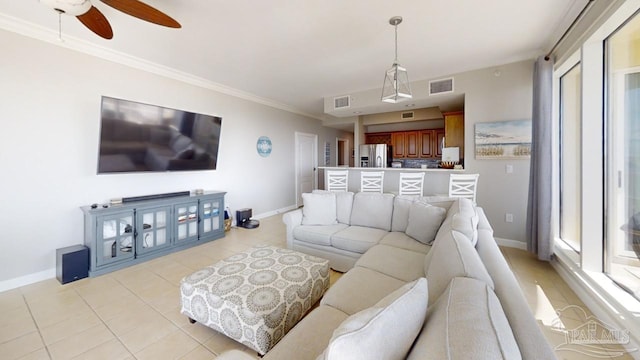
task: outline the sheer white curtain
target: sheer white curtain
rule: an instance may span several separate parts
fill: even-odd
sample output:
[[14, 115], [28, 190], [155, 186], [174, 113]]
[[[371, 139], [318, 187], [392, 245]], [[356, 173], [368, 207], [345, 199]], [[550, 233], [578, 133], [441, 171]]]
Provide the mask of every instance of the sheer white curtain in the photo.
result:
[[535, 63], [534, 67], [533, 84], [532, 131], [532, 146], [530, 168], [530, 178], [528, 199], [526, 232], [527, 236], [527, 249], [536, 254], [540, 260], [550, 260], [553, 250], [551, 233], [552, 203], [552, 155], [551, 157], [553, 124], [552, 117], [552, 98], [553, 60], [545, 60], [544, 56], [540, 56]]

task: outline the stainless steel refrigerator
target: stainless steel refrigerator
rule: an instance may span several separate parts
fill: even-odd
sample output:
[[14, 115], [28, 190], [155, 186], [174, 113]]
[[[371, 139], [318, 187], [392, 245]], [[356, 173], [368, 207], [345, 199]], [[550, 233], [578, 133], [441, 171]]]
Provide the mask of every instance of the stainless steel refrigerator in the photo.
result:
[[364, 145], [360, 145], [359, 152], [360, 159], [359, 164], [360, 167], [380, 168], [389, 167], [393, 159], [392, 157], [391, 146], [384, 144], [368, 144]]

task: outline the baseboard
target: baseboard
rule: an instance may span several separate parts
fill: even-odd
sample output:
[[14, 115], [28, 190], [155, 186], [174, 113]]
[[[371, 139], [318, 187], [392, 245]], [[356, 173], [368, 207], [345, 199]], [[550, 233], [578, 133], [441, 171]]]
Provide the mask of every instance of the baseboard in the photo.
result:
[[506, 239], [502, 238], [494, 237], [495, 240], [498, 245], [501, 246], [515, 248], [523, 250], [527, 250], [527, 246], [525, 242], [510, 239]]
[[291, 205], [286, 207], [267, 212], [263, 213], [253, 216], [253, 218], [258, 219], [266, 218], [272, 216], [282, 214], [289, 211], [293, 210], [297, 208], [295, 205]]
[[[41, 281], [55, 278], [57, 269], [53, 268], [48, 270], [2, 281], [0, 281], [0, 292], [8, 291], [9, 290], [28, 285]], [[294, 205], [285, 207], [253, 216], [256, 219], [260, 219], [284, 213], [298, 208]]]
[[0, 282], [0, 292], [8, 291], [9, 290], [28, 285], [41, 281], [50, 279], [55, 278], [56, 274], [56, 268], [51, 269], [47, 270], [11, 279]]

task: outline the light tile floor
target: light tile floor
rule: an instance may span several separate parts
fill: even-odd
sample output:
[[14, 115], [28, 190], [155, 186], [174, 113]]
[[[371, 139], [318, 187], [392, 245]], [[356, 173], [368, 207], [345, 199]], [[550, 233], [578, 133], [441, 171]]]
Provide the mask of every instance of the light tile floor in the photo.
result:
[[[253, 351], [199, 324], [190, 324], [185, 316], [179, 314], [179, 281], [183, 276], [233, 254], [258, 244], [285, 246], [285, 228], [279, 215], [262, 220], [259, 228], [251, 230], [233, 228], [225, 238], [108, 274], [63, 285], [52, 279], [0, 293], [0, 358], [9, 359], [214, 359], [216, 355], [230, 349], [239, 349], [253, 355]], [[553, 329], [558, 317], [555, 310], [574, 304], [589, 312], [548, 263], [540, 262], [524, 251], [504, 247], [505, 257], [517, 276], [523, 291], [545, 334], [554, 347], [566, 342], [564, 334]], [[568, 330], [584, 324], [585, 315], [570, 307], [560, 318]], [[602, 346], [601, 358], [627, 359], [631, 357], [616, 347]], [[559, 359], [590, 359], [584, 354], [569, 350], [555, 350]], [[335, 282], [342, 275], [332, 271], [331, 282]]]

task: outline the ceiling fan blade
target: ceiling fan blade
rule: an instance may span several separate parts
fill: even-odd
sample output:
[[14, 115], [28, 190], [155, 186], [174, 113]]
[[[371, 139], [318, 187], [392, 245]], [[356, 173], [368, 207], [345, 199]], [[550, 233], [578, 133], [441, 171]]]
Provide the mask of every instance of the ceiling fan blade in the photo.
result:
[[144, 3], [137, 0], [100, 0], [104, 3], [118, 10], [135, 17], [149, 22], [168, 27], [175, 28], [181, 28], [181, 25], [174, 19], [160, 11]]
[[113, 32], [111, 27], [108, 21], [104, 15], [96, 8], [93, 5], [89, 11], [81, 15], [76, 16], [80, 22], [84, 24], [88, 28], [96, 34], [106, 39], [113, 39]]

